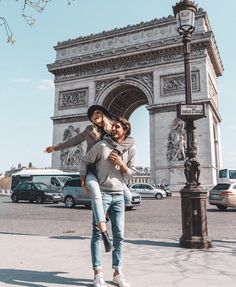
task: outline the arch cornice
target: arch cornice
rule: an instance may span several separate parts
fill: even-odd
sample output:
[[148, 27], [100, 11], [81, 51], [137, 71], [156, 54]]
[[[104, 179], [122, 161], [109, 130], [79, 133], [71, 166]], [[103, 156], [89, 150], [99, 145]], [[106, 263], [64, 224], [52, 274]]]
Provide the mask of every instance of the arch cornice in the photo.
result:
[[[110, 53], [110, 56], [95, 59], [95, 57], [82, 60], [77, 58], [66, 61], [55, 62], [54, 64], [48, 65], [49, 71], [55, 75], [55, 83], [59, 82], [70, 81], [76, 79], [88, 78], [91, 77], [132, 70], [137, 69], [163, 65], [183, 61], [182, 43], [179, 38], [176, 42], [164, 47], [160, 47], [156, 48], [152, 46], [142, 52], [142, 49], [130, 50], [130, 53], [124, 52]], [[192, 59], [198, 59], [209, 55], [217, 76], [221, 76], [223, 72], [223, 66], [221, 60], [217, 55], [217, 49], [214, 38], [210, 32], [203, 36], [196, 37], [192, 44], [192, 48], [191, 55]]]

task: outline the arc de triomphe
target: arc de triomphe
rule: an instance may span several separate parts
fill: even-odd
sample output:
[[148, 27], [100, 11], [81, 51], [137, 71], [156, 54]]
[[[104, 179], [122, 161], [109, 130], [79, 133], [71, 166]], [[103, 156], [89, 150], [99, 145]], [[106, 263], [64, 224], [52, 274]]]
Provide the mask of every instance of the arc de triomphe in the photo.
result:
[[[176, 105], [185, 101], [183, 51], [182, 46], [182, 37], [178, 36], [176, 29], [176, 21], [174, 17], [170, 16], [166, 18], [158, 19], [143, 23], [61, 42], [54, 47], [56, 51], [56, 59], [54, 63], [48, 65], [48, 70], [55, 75], [55, 101], [53, 121], [53, 144], [61, 142], [81, 131], [89, 124], [86, 114], [88, 107], [94, 104], [99, 104], [105, 106], [114, 114], [123, 116], [128, 118], [138, 107], [145, 105], [149, 114], [150, 146], [150, 164], [152, 179], [155, 182], [167, 183], [177, 190], [185, 181], [183, 170], [184, 156], [184, 134], [183, 123], [177, 118]], [[196, 17], [196, 29], [192, 37], [192, 75], [193, 99], [195, 103], [203, 102], [205, 106], [206, 118], [197, 121], [196, 137], [200, 152], [198, 159], [201, 164], [201, 181], [203, 185], [210, 185], [215, 184], [218, 170], [221, 165], [220, 134], [219, 124], [221, 120], [218, 110], [218, 91], [217, 78], [222, 75], [223, 67], [214, 36], [206, 12], [199, 8]], [[81, 156], [86, 146], [83, 144], [72, 149], [54, 153], [52, 157], [52, 167], [67, 170], [75, 170]]]

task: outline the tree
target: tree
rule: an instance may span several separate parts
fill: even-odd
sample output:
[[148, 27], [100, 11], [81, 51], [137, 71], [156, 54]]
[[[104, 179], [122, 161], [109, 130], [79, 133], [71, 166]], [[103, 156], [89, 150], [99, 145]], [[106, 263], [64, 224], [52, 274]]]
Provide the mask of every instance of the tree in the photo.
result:
[[[45, 8], [49, 2], [54, 1], [52, 0], [14, 0], [17, 2], [22, 2], [21, 11], [21, 15], [25, 20], [27, 24], [31, 26], [34, 25], [34, 24], [36, 20], [35, 18], [28, 14], [27, 10], [29, 9], [33, 9], [35, 11], [39, 13], [43, 12]], [[7, 36], [7, 42], [11, 44], [14, 44], [15, 41], [13, 37], [13, 33], [5, 17], [0, 16], [0, 26], [3, 26]], [[66, 1], [68, 5], [70, 5], [72, 1], [76, 1], [74, 0], [63, 0]]]
[[11, 183], [11, 178], [12, 177], [6, 176], [0, 179], [0, 189], [7, 190], [5, 189], [10, 189]]
[[32, 168], [33, 167], [32, 162], [29, 162], [28, 167], [28, 168]]

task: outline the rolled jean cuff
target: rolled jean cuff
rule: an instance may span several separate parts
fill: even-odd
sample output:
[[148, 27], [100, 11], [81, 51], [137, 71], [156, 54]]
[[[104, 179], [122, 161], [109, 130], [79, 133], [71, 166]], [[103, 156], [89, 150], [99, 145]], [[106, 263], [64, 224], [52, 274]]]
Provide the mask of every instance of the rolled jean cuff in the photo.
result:
[[114, 271], [119, 271], [120, 274], [121, 271], [121, 267], [119, 266], [114, 266], [113, 264], [112, 269], [116, 270]]
[[94, 269], [92, 270], [97, 271], [101, 271], [102, 270], [102, 266], [97, 266], [92, 268]]

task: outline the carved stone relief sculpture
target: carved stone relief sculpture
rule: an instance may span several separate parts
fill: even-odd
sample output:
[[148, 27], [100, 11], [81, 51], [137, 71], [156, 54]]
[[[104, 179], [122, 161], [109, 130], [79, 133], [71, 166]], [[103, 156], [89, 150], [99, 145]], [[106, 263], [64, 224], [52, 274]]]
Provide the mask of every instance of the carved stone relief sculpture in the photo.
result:
[[83, 106], [87, 106], [88, 98], [88, 88], [81, 88], [79, 89], [66, 91], [60, 92], [59, 99], [59, 108], [60, 110], [63, 109], [75, 108]]
[[[78, 166], [82, 157], [84, 153], [83, 151], [82, 144], [77, 145], [77, 146], [62, 150], [60, 154], [61, 166], [64, 167], [73, 167]], [[74, 137], [81, 132], [79, 128], [75, 129], [72, 125], [69, 125], [67, 129], [64, 132], [63, 137], [63, 141], [66, 141]]]
[[171, 130], [168, 137], [167, 153], [167, 157], [168, 161], [181, 161], [186, 159], [186, 149], [185, 132], [184, 128], [185, 126], [185, 122], [178, 118], [175, 118], [172, 123], [170, 128]]
[[[179, 74], [163, 76], [161, 78], [161, 96], [165, 96], [174, 95], [181, 93], [183, 93], [185, 90], [185, 77], [184, 73], [179, 73]], [[192, 74], [192, 88], [194, 92], [199, 91], [200, 89], [200, 80], [199, 71], [193, 71]]]
[[209, 95], [210, 97], [217, 106], [218, 104], [217, 98], [218, 100], [218, 98], [216, 89], [210, 77], [211, 76], [208, 76], [209, 82]]

